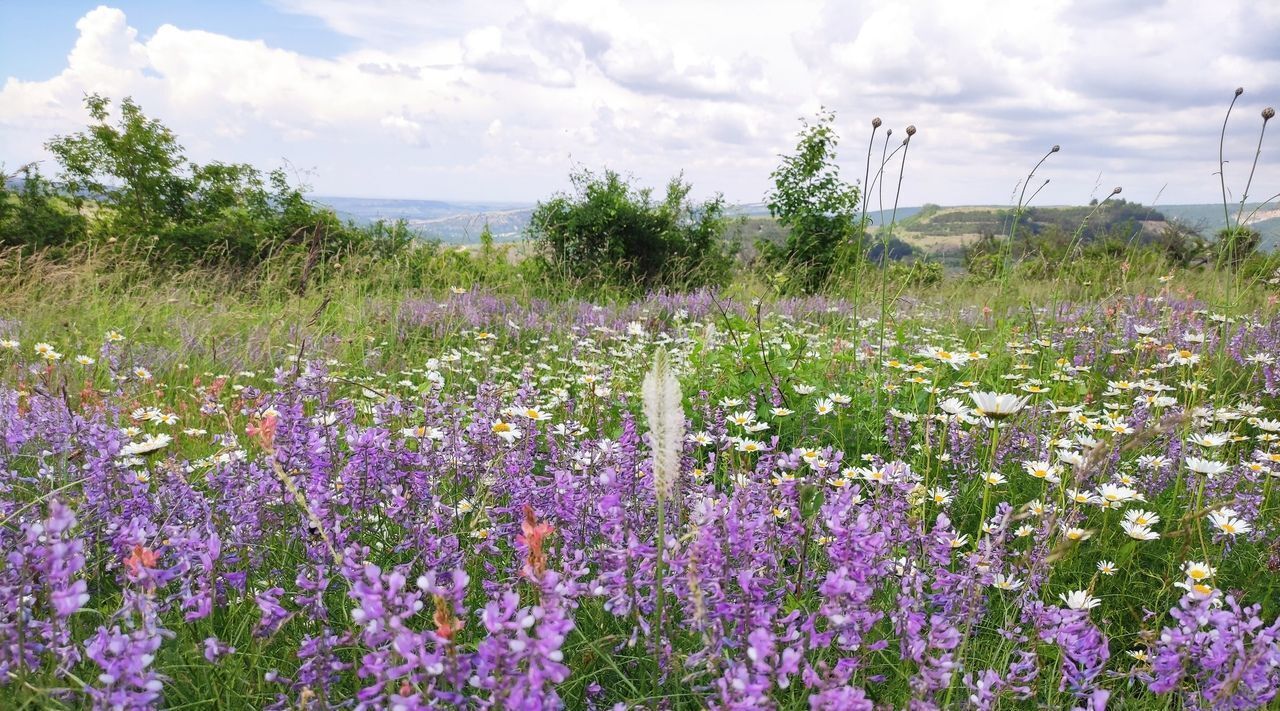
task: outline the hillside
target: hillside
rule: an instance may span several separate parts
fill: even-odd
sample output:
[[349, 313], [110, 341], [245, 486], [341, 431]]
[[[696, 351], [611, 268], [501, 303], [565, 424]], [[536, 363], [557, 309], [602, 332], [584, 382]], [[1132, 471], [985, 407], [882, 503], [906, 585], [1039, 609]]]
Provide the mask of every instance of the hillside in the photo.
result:
[[[487, 223], [498, 242], [520, 240], [535, 206], [529, 203], [489, 202], [459, 202], [422, 200], [321, 197], [316, 200], [335, 209], [342, 216], [364, 224], [377, 219], [404, 220], [427, 239], [437, 239], [448, 244], [474, 244]], [[896, 235], [921, 251], [943, 257], [957, 255], [964, 245], [986, 233], [1006, 235], [1010, 227], [1010, 208], [1006, 206], [941, 206], [929, 204], [915, 207], [898, 207]], [[1085, 237], [1127, 225], [1131, 221], [1142, 224], [1144, 230], [1158, 231], [1166, 221], [1175, 220], [1209, 236], [1223, 222], [1222, 205], [1192, 204], [1146, 207], [1117, 200], [1115, 207], [1109, 205], [1089, 219]], [[731, 230], [731, 237], [748, 248], [758, 238], [779, 237], [780, 233], [763, 203], [746, 203], [729, 207], [728, 214], [743, 221]], [[1072, 233], [1093, 209], [1089, 206], [1032, 207], [1022, 221], [1022, 227], [1036, 233], [1055, 225]], [[1263, 250], [1280, 248], [1280, 209], [1260, 210], [1250, 224], [1263, 234]], [[892, 210], [868, 212], [873, 230], [891, 221]], [[1248, 212], [1257, 205], [1247, 205]]]
[[527, 203], [491, 202], [455, 202], [426, 200], [350, 198], [327, 196], [315, 200], [330, 207], [344, 217], [362, 223], [383, 219], [391, 221], [404, 219], [410, 227], [429, 239], [438, 239], [444, 243], [457, 244], [477, 243], [484, 226], [488, 224], [497, 241], [514, 241], [519, 239], [528, 223], [534, 205]]
[[[1225, 219], [1222, 204], [1185, 204], [1162, 206], [1157, 208], [1170, 219], [1176, 219], [1194, 228], [1204, 234], [1208, 234], [1222, 227]], [[1248, 223], [1262, 234], [1262, 245], [1264, 250], [1275, 250], [1280, 247], [1280, 210], [1273, 204], [1267, 209], [1259, 209]], [[1246, 204], [1245, 211], [1246, 217], [1258, 208], [1258, 204]], [[1233, 220], [1236, 216], [1238, 206], [1232, 206], [1228, 213]]]

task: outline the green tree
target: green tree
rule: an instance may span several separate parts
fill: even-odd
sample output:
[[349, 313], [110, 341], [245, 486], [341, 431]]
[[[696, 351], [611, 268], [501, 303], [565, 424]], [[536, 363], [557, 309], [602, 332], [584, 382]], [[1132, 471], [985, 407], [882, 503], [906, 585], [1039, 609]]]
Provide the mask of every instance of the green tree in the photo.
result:
[[86, 235], [86, 219], [63, 199], [56, 187], [43, 177], [35, 165], [31, 164], [23, 167], [14, 177], [21, 176], [11, 188], [8, 177], [0, 170], [0, 247], [20, 246], [31, 251], [74, 244]]
[[726, 225], [724, 200], [720, 195], [699, 204], [688, 198], [692, 187], [679, 176], [669, 181], [664, 199], [655, 202], [650, 189], [634, 187], [614, 171], [606, 169], [601, 175], [582, 168], [571, 175], [572, 193], [559, 194], [535, 207], [527, 235], [540, 247], [553, 269], [573, 278], [627, 285], [684, 288], [724, 282], [729, 272], [730, 256], [721, 237]]
[[252, 165], [214, 162], [200, 166], [187, 160], [176, 135], [156, 119], [148, 118], [130, 97], [120, 102], [117, 121], [111, 122], [111, 101], [95, 93], [84, 100], [93, 122], [86, 130], [52, 139], [46, 145], [57, 159], [70, 196], [79, 203], [89, 199], [104, 208], [96, 211], [94, 228], [97, 233], [139, 241], [150, 261], [183, 265], [195, 263], [250, 266], [275, 255], [296, 256], [301, 260], [299, 283], [303, 286], [332, 259], [361, 250], [378, 257], [399, 254], [415, 239], [404, 222], [359, 226], [340, 220], [333, 211], [307, 202], [301, 188], [291, 185], [281, 169], [264, 174]]
[[1218, 232], [1215, 247], [1216, 261], [1219, 268], [1229, 268], [1236, 271], [1250, 256], [1256, 252], [1261, 242], [1261, 233], [1246, 225], [1236, 225]]
[[195, 186], [186, 173], [188, 165], [176, 135], [157, 120], [146, 117], [139, 106], [129, 97], [120, 102], [120, 116], [117, 124], [110, 123], [110, 100], [100, 95], [91, 93], [84, 102], [94, 123], [84, 131], [50, 140], [45, 146], [57, 159], [62, 169], [61, 178], [73, 195], [101, 200], [112, 209], [112, 215], [126, 230], [153, 231], [182, 220], [189, 197]]
[[862, 229], [858, 211], [860, 195], [858, 187], [842, 181], [836, 161], [836, 149], [839, 138], [833, 126], [835, 114], [823, 108], [812, 123], [802, 118], [795, 154], [782, 156], [782, 164], [771, 174], [775, 187], [766, 197], [769, 211], [788, 231], [785, 247], [761, 245], [762, 254], [773, 267], [785, 270], [791, 277], [787, 282], [806, 292], [816, 291], [825, 284], [837, 262], [840, 249], [855, 241]]

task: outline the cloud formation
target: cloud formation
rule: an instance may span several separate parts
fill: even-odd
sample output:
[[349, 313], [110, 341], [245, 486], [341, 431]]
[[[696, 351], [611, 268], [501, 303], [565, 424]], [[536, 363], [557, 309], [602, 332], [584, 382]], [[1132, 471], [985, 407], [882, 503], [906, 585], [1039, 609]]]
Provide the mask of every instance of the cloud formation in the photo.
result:
[[[1280, 98], [1280, 5], [1182, 0], [1105, 1], [925, 0], [897, 3], [719, 3], [535, 0], [496, 3], [311, 0], [274, 0], [283, 12], [309, 16], [353, 40], [356, 49], [339, 54], [301, 53], [190, 27], [162, 26], [145, 38], [130, 26], [125, 10], [102, 6], [83, 15], [61, 73], [38, 81], [6, 77], [0, 92], [0, 158], [14, 165], [41, 157], [43, 140], [86, 123], [81, 100], [86, 91], [134, 99], [177, 131], [195, 160], [240, 160], [271, 168], [288, 159], [322, 194], [533, 201], [565, 186], [571, 165], [611, 166], [656, 186], [682, 170], [701, 194], [721, 190], [734, 202], [761, 200], [779, 153], [792, 147], [798, 118], [824, 105], [837, 111], [848, 178], [860, 177], [871, 116], [882, 116], [890, 127], [917, 126], [902, 192], [907, 203], [1007, 203], [1020, 178], [1053, 143], [1064, 147], [1040, 173], [1053, 181], [1039, 199], [1046, 203], [1079, 203], [1121, 184], [1128, 199], [1147, 202], [1205, 202], [1217, 199], [1217, 138], [1223, 111], [1235, 85], [1247, 87], [1229, 135], [1228, 181], [1242, 183], [1261, 122], [1258, 112]], [[1280, 159], [1269, 162], [1266, 145], [1255, 187], [1280, 193]]]

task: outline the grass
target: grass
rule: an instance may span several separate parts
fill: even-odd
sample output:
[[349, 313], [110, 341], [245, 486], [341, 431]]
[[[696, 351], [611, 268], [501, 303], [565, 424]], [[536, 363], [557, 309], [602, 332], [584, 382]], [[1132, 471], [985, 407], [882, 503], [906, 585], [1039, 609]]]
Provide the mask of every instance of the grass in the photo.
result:
[[[91, 389], [114, 411], [148, 405], [182, 414], [182, 424], [224, 434], [259, 458], [243, 434], [254, 409], [230, 408], [225, 419], [198, 414], [201, 389], [217, 374], [276, 398], [289, 388], [272, 384], [272, 373], [296, 372], [301, 360], [330, 360], [332, 403], [354, 403], [361, 428], [388, 397], [410, 405], [378, 415], [391, 433], [428, 419], [465, 437], [483, 462], [458, 467], [432, 485], [442, 502], [470, 498], [478, 513], [446, 516], [446, 530], [385, 516], [352, 498], [341, 505], [374, 518], [355, 533], [384, 571], [402, 565], [418, 574], [425, 560], [404, 544], [427, 533], [456, 540], [474, 581], [462, 601], [468, 616], [461, 649], [474, 653], [485, 636], [473, 613], [489, 599], [488, 583], [508, 585], [533, 605], [538, 593], [516, 574], [522, 550], [511, 543], [508, 509], [524, 485], [538, 490], [553, 461], [547, 446], [578, 448], [589, 442], [530, 433], [532, 473], [514, 471], [515, 452], [479, 442], [476, 428], [495, 416], [479, 383], [489, 383], [502, 405], [520, 400], [530, 388], [555, 404], [552, 424], [570, 419], [613, 440], [625, 434], [624, 413], [638, 410], [633, 394], [657, 333], [670, 333], [680, 354], [690, 431], [727, 426], [723, 418], [757, 397], [756, 414], [773, 423], [780, 450], [834, 448], [850, 463], [900, 459], [955, 497], [946, 507], [920, 501], [903, 512], [914, 526], [929, 526], [945, 510], [956, 533], [976, 540], [983, 510], [1064, 494], [1021, 474], [1013, 454], [1000, 467], [1010, 482], [994, 492], [939, 458], [940, 446], [913, 423], [907, 440], [892, 442], [893, 412], [930, 414], [961, 379], [1001, 392], [1031, 376], [1051, 389], [1036, 402], [1122, 402], [1103, 395], [1111, 379], [1140, 376], [1162, 353], [1079, 351], [1064, 309], [1088, 308], [1082, 322], [1105, 333], [1133, 315], [1152, 314], [1163, 339], [1194, 333], [1190, 312], [1153, 310], [1143, 298], [1201, 299], [1207, 311], [1272, 324], [1277, 317], [1274, 291], [1228, 285], [1218, 273], [1185, 271], [1163, 284], [1155, 272], [1120, 274], [1099, 269], [1095, 280], [1010, 280], [1003, 286], [955, 280], [922, 291], [889, 283], [885, 358], [865, 357], [879, 340], [878, 294], [862, 292], [864, 322], [811, 304], [794, 313], [755, 284], [740, 284], [717, 303], [691, 320], [622, 292], [595, 294], [611, 318], [641, 323], [645, 338], [568, 328], [583, 312], [576, 295], [501, 284], [491, 300], [483, 283], [446, 284], [447, 272], [431, 276], [438, 286], [406, 292], [391, 265], [356, 265], [303, 294], [286, 287], [288, 276], [262, 275], [248, 288], [217, 272], [193, 271], [156, 279], [92, 255], [79, 263], [31, 261], [4, 265], [0, 330], [24, 345], [4, 366], [6, 387], [30, 401], [54, 397], [88, 413]], [[1217, 584], [1261, 605], [1264, 621], [1280, 613], [1280, 593], [1267, 569], [1274, 544], [1274, 502], [1255, 521], [1263, 535], [1230, 545], [1206, 537], [1189, 488], [1165, 485], [1144, 504], [1164, 517], [1160, 542], [1132, 542], [1119, 528], [1120, 513], [1065, 506], [1096, 534], [1087, 543], [1063, 547], [1035, 539], [1007, 543], [1007, 565], [1048, 574], [1035, 599], [1056, 605], [1058, 593], [1086, 589], [1105, 602], [1091, 619], [1110, 642], [1108, 673], [1128, 673], [1139, 666], [1123, 654], [1165, 623], [1183, 593], [1174, 587], [1183, 560], [1207, 559], [1218, 565]], [[268, 638], [253, 635], [259, 612], [250, 595], [227, 594], [209, 616], [184, 625], [176, 608], [162, 613], [165, 638], [153, 668], [165, 678], [163, 702], [170, 708], [242, 708], [306, 694], [265, 680], [267, 668], [293, 678], [302, 637], [329, 629], [354, 633], [348, 581], [337, 575], [325, 592], [327, 618], [295, 620]], [[652, 641], [637, 626], [646, 609], [644, 586], [634, 591], [638, 612], [621, 614], [588, 596], [573, 611], [574, 626], [561, 647], [570, 675], [552, 688], [572, 707], [619, 702], [697, 708], [716, 694], [716, 677], [742, 650], [736, 645], [654, 685]], [[769, 523], [749, 501], [731, 498], [758, 456], [728, 448], [711, 458], [707, 449], [689, 455], [731, 508], [758, 525], [761, 547], [732, 566], [774, 565], [782, 575], [768, 581], [772, 625], [791, 611], [824, 619], [817, 584], [828, 571], [827, 544], [804, 543], [825, 525], [819, 511], [836, 495], [819, 477], [796, 488], [759, 483], [750, 490], [792, 518]], [[1006, 669], [1016, 650], [1035, 650], [1042, 675], [1033, 696], [1039, 704], [1061, 705], [1069, 699], [1052, 684], [1062, 653], [1051, 645], [1012, 642], [1001, 628], [1020, 625], [1025, 600], [975, 588], [988, 607], [966, 623], [965, 669]], [[866, 653], [854, 679], [877, 701], [898, 707], [917, 697], [921, 665], [900, 659], [892, 616], [904, 599], [896, 585], [880, 585], [866, 608], [884, 615], [866, 634], [890, 642], [886, 649]], [[263, 532], [243, 566], [250, 591], [278, 585], [292, 592], [295, 573], [312, 566], [301, 513], [284, 500], [260, 512], [280, 533]], [[1178, 391], [1179, 406], [1257, 404], [1273, 418], [1277, 401], [1222, 348], [1205, 348], [1201, 362], [1165, 380], [1199, 379], [1208, 391]], [[36, 452], [28, 447], [4, 455], [19, 477], [9, 483], [5, 521], [10, 528], [44, 513], [40, 503], [15, 513], [14, 505], [60, 497], [87, 503], [68, 461], [56, 458], [52, 483], [36, 477]], [[89, 555], [92, 602], [71, 618], [77, 641], [119, 616], [125, 582], [86, 512], [84, 533], [99, 542]], [[64, 675], [47, 666], [4, 688], [17, 708], [75, 705], [80, 698], [74, 678], [94, 683], [95, 666], [82, 661]], [[687, 662], [708, 644], [709, 628], [698, 629], [685, 587], [689, 572], [672, 567], [676, 620], [665, 625], [674, 661]], [[229, 448], [204, 436], [180, 437], [153, 465], [146, 495], [165, 500], [177, 491], [161, 481], [160, 461], [204, 460]], [[113, 353], [123, 370], [135, 362], [151, 369], [154, 386], [129, 380], [113, 385], [105, 360], [78, 371], [73, 355], [99, 353], [103, 333], [115, 328], [127, 338]], [[989, 355], [959, 371], [937, 364], [921, 376], [880, 365], [886, 358], [922, 364], [915, 349], [927, 342]], [[330, 698], [348, 698], [368, 682], [353, 673], [371, 648], [357, 635], [343, 638], [332, 658], [352, 666], [336, 675]], [[1177, 702], [1106, 677], [1101, 683], [1133, 708], [1162, 708]], [[53, 369], [34, 368], [28, 349], [38, 340], [55, 344], [67, 357]], [[1028, 456], [1060, 424], [1043, 413], [1019, 424], [1040, 443], [1015, 449]], [[776, 686], [768, 696], [783, 708], [807, 707], [805, 685]], [[1123, 463], [1158, 450], [1134, 437], [1108, 440]], [[830, 390], [851, 397], [832, 417], [814, 416], [814, 400]], [[199, 475], [183, 484], [214, 503], [232, 494]], [[204, 660], [203, 643], [211, 635], [237, 650], [215, 665]], [[1205, 430], [1205, 423], [1186, 420], [1155, 436], [1163, 443]], [[797, 415], [772, 418], [763, 404], [777, 386]], [[1058, 382], [1059, 358], [1086, 357], [1090, 369]], [[581, 376], [610, 370], [606, 395], [582, 389]], [[842, 654], [833, 648], [810, 650], [809, 664], [833, 664]], [[1122, 571], [1113, 577], [1099, 575], [1094, 564], [1103, 557], [1114, 559]], [[446, 388], [434, 391], [422, 375], [433, 367], [445, 374]], [[884, 554], [892, 557], [921, 555], [906, 538]], [[930, 576], [962, 572], [967, 564], [959, 554]], [[573, 412], [551, 392], [558, 386], [577, 393]], [[740, 644], [748, 629], [728, 625], [716, 633]], [[958, 676], [938, 698], [967, 698]], [[985, 438], [968, 455], [987, 467]], [[571, 566], [571, 550], [556, 548], [557, 567]], [[550, 379], [533, 386], [521, 372], [527, 368]], [[336, 457], [348, 462], [352, 444], [334, 444]], [[484, 530], [493, 538], [472, 551], [475, 532]], [[429, 408], [433, 399], [445, 404], [454, 421]], [[590, 550], [608, 550], [608, 544], [587, 534]], [[797, 383], [821, 386], [813, 396], [796, 391]], [[743, 398], [741, 406], [717, 407], [723, 397]], [[713, 534], [684, 528], [682, 541]], [[364, 481], [356, 473], [334, 470], [346, 482]], [[1230, 445], [1241, 462], [1252, 445]], [[755, 295], [766, 299], [756, 311], [744, 305]], [[429, 610], [411, 626], [430, 629]], [[1252, 433], [1240, 420], [1227, 430]]]

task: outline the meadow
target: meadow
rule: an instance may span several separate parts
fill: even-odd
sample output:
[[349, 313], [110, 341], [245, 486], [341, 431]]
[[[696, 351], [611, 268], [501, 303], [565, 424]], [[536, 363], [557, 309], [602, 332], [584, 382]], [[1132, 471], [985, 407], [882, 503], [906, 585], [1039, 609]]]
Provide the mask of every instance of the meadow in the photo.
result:
[[387, 273], [355, 270], [303, 294], [270, 285], [247, 289], [198, 270], [157, 280], [123, 279], [117, 267], [32, 260], [5, 276], [0, 325], [0, 692], [4, 708], [986, 708], [1264, 708], [1280, 689], [1279, 371], [1280, 319], [1274, 287], [1192, 270], [1083, 282], [952, 283], [912, 290], [782, 297], [759, 285], [679, 293], [550, 295], [472, 280], [401, 289]]
[[1211, 238], [1172, 223], [1154, 230], [1146, 208], [1109, 197], [1065, 215], [1029, 207], [1052, 147], [1027, 175], [1000, 237], [986, 232], [950, 271], [896, 236], [896, 195], [888, 223], [871, 232], [867, 196], [895, 169], [899, 189], [914, 126], [872, 173], [878, 118], [859, 185], [839, 179], [833, 112], [802, 123], [797, 150], [773, 174], [770, 233], [749, 256], [734, 250], [725, 199], [692, 202], [690, 184], [673, 178], [662, 199], [614, 171], [572, 173], [573, 190], [538, 203], [521, 246], [498, 245], [487, 228], [473, 250], [423, 243], [404, 223], [357, 225], [314, 203], [279, 170], [187, 161], [174, 135], [127, 98], [113, 127], [109, 99], [89, 95], [90, 130], [48, 142], [62, 168], [56, 183], [30, 165], [0, 184], [0, 708], [6, 709], [936, 709], [1274, 709], [1280, 675], [1280, 256], [1265, 251], [1244, 191], [1233, 219], [1223, 178], [1223, 228]]

